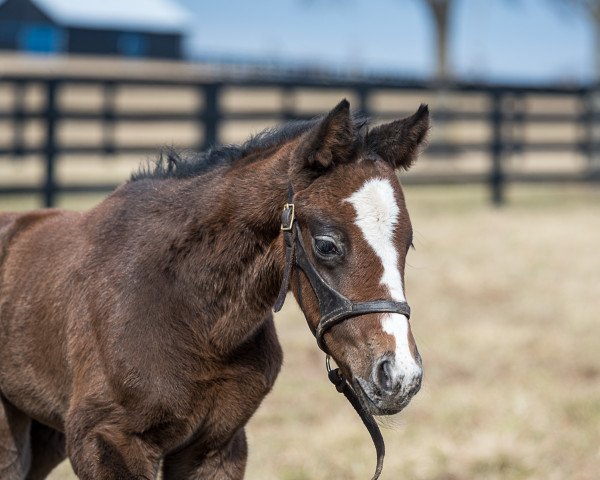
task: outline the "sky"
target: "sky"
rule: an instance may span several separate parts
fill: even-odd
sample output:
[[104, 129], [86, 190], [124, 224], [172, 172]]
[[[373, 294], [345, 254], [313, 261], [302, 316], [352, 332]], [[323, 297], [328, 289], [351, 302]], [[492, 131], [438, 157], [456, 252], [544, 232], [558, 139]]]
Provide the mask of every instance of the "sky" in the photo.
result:
[[[326, 68], [378, 73], [391, 73], [420, 78], [432, 76], [435, 67], [433, 24], [421, 0], [178, 0], [193, 12], [190, 23], [192, 34], [188, 46], [191, 52], [205, 56], [269, 61], [288, 64], [311, 64]], [[563, 5], [567, 0], [456, 0], [451, 23], [452, 32], [450, 62], [456, 77], [466, 80], [561, 83], [586, 82], [594, 77], [594, 29], [584, 13]]]

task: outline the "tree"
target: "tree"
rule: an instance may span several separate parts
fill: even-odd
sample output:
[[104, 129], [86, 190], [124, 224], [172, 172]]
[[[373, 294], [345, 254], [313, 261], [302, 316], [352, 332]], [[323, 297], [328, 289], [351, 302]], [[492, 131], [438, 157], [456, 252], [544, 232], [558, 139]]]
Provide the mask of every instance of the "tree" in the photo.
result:
[[434, 23], [436, 51], [436, 78], [441, 81], [449, 80], [451, 74], [449, 63], [450, 31], [449, 25], [451, 8], [455, 0], [425, 0], [425, 4], [428, 8], [431, 14]]
[[[579, 8], [588, 14], [593, 24], [595, 37], [594, 42], [594, 61], [595, 65], [594, 78], [596, 84], [600, 83], [600, 0], [553, 0], [572, 7]], [[600, 153], [596, 147], [588, 154], [588, 162], [589, 174], [591, 177], [600, 178]], [[593, 113], [597, 113], [600, 109], [600, 95], [596, 88], [591, 95], [590, 100], [591, 108]], [[597, 142], [600, 135], [600, 126], [598, 125], [594, 115], [591, 124], [591, 132], [592, 140]]]
[[593, 23], [595, 31], [594, 49], [595, 61], [595, 80], [600, 82], [600, 0], [559, 0], [564, 4], [581, 9], [589, 15]]

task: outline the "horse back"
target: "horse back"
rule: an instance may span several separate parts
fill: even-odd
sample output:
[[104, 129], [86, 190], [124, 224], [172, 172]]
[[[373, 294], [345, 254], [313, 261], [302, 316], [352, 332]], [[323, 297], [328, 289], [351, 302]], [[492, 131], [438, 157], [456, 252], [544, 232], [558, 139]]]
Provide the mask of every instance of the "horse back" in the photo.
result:
[[0, 268], [8, 252], [9, 247], [13, 239], [33, 225], [45, 219], [56, 215], [60, 210], [49, 209], [47, 210], [38, 210], [24, 213], [4, 212], [0, 212]]
[[66, 375], [66, 363], [63, 352], [66, 331], [64, 317], [60, 312], [60, 295], [64, 296], [64, 290], [57, 287], [65, 276], [61, 271], [62, 259], [68, 256], [77, 240], [73, 238], [74, 215], [54, 208], [23, 213], [0, 213], [0, 393], [20, 410], [55, 428], [59, 428], [66, 403], [65, 395], [68, 390]]
[[13, 230], [14, 221], [19, 215], [15, 213], [0, 213], [0, 266], [6, 249], [6, 245], [8, 244], [10, 235]]

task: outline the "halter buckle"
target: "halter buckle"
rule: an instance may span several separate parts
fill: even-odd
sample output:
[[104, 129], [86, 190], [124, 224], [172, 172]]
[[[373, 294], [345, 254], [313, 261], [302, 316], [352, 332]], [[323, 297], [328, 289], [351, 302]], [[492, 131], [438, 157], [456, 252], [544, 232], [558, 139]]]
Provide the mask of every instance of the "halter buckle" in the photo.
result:
[[280, 231], [288, 231], [292, 230], [295, 218], [295, 207], [293, 203], [285, 203], [281, 217], [281, 224]]
[[331, 364], [330, 365], [330, 360], [331, 358], [329, 354], [326, 354], [325, 362], [326, 366], [326, 369], [328, 373], [332, 371]]

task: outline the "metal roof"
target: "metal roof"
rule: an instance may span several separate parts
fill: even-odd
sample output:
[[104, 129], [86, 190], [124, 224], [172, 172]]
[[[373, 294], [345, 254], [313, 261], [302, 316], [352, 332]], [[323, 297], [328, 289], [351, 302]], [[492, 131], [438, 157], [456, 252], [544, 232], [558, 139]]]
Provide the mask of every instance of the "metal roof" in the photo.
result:
[[191, 15], [179, 4], [170, 0], [31, 0], [37, 7], [57, 23], [66, 26], [72, 26], [92, 28], [98, 28], [161, 32], [183, 32], [190, 25]]

